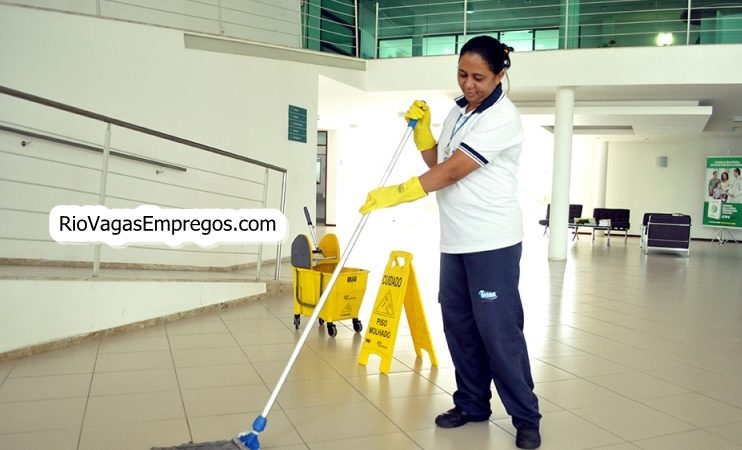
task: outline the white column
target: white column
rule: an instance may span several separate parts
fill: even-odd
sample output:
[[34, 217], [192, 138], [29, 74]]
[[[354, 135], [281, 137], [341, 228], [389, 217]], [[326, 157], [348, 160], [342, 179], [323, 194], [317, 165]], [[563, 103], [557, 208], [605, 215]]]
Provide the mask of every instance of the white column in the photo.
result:
[[[602, 140], [597, 142], [597, 156], [595, 159], [595, 166], [594, 171], [595, 175], [594, 186], [594, 196], [593, 203], [595, 208], [604, 208], [606, 203], [606, 190], [607, 168], [607, 160], [609, 145], [609, 141]], [[589, 214], [583, 214], [584, 217], [589, 217]]]
[[551, 206], [549, 223], [550, 233], [548, 256], [550, 260], [566, 260], [568, 237], [567, 229], [568, 219], [572, 144], [575, 87], [559, 87], [556, 92], [555, 113], [554, 148]]

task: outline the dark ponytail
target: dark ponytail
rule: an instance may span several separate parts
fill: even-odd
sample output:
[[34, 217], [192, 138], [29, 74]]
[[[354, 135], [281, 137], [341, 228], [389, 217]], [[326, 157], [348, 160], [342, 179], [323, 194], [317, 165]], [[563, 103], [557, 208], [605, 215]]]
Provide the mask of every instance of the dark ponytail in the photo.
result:
[[511, 65], [509, 54], [513, 49], [502, 43], [493, 37], [485, 35], [481, 35], [473, 38], [464, 44], [460, 52], [460, 56], [469, 53], [473, 53], [479, 55], [487, 64], [492, 72], [496, 74], [500, 73], [504, 69], [509, 69]]

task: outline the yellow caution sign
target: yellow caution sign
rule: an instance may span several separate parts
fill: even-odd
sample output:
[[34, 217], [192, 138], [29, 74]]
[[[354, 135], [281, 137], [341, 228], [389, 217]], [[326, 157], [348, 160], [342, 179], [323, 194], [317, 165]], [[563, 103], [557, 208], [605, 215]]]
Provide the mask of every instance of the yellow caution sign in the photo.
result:
[[368, 325], [358, 361], [362, 365], [366, 365], [370, 354], [374, 353], [381, 357], [380, 371], [387, 374], [390, 370], [399, 322], [403, 306], [405, 310], [415, 350], [417, 357], [422, 357], [421, 349], [426, 350], [433, 366], [437, 368], [437, 360], [424, 313], [412, 260], [412, 256], [409, 252], [393, 251], [387, 264]]

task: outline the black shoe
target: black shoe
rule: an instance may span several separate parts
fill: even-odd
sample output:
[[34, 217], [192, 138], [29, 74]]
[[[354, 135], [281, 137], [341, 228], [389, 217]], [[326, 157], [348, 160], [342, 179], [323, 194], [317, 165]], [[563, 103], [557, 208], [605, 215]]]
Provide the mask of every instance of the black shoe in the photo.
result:
[[516, 438], [516, 447], [523, 449], [535, 449], [540, 447], [541, 441], [540, 433], [538, 428], [524, 428], [517, 430]]
[[478, 422], [487, 421], [490, 417], [478, 417], [472, 416], [457, 407], [455, 407], [437, 416], [435, 420], [436, 425], [442, 428], [456, 428], [470, 422]]

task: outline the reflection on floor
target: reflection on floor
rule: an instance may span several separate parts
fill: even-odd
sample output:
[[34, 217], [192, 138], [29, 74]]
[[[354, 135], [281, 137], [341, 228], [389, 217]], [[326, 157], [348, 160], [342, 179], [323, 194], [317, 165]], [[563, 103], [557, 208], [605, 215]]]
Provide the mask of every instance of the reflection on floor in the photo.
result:
[[[612, 241], [610, 249], [584, 238], [571, 245], [567, 262], [550, 262], [546, 257], [546, 238], [526, 244], [522, 266], [522, 293], [526, 315], [526, 331], [542, 414], [543, 449], [742, 449], [742, 246], [693, 242], [691, 258], [670, 254], [642, 254], [635, 239]], [[230, 438], [247, 429], [261, 411], [299, 336], [292, 323], [293, 299], [287, 295], [27, 358], [0, 364], [0, 449], [140, 449]], [[455, 388], [454, 373], [442, 335], [440, 316], [435, 299], [435, 276], [420, 277], [426, 313], [440, 364], [433, 369], [427, 357], [416, 359], [407, 329], [401, 328], [390, 375], [379, 374], [375, 355], [366, 368], [356, 363], [363, 336], [353, 332], [350, 323], [338, 322], [338, 337], [332, 338], [316, 325], [270, 415], [268, 425], [260, 439], [265, 449], [514, 449], [513, 430], [499, 400], [492, 400], [492, 420], [449, 430], [435, 428], [433, 417], [451, 406], [451, 394]], [[367, 321], [379, 285], [370, 281], [360, 316]], [[419, 262], [434, 265], [435, 257]]]

